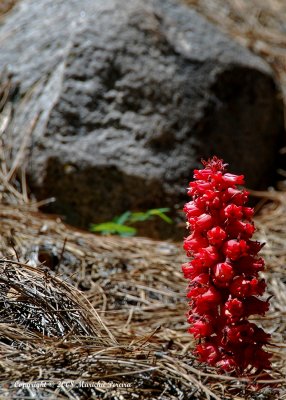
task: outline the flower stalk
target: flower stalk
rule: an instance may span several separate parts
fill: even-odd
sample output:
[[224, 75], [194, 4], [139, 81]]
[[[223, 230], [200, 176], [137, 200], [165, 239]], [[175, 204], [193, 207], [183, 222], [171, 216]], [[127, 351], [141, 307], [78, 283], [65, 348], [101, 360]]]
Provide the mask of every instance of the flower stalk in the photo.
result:
[[271, 367], [270, 360], [270, 354], [262, 347], [270, 343], [270, 335], [247, 318], [252, 315], [264, 315], [270, 306], [268, 300], [262, 300], [258, 297], [263, 295], [266, 287], [265, 281], [259, 277], [259, 272], [264, 270], [264, 261], [258, 254], [264, 244], [251, 239], [256, 229], [252, 220], [254, 209], [246, 206], [249, 193], [236, 185], [244, 185], [244, 176], [228, 173], [222, 160], [214, 156], [211, 160], [203, 161], [203, 169], [194, 171], [194, 181], [190, 182], [188, 194], [193, 199], [185, 205], [184, 209], [190, 234], [184, 241], [184, 248], [190, 261], [181, 266], [185, 277], [189, 281], [188, 294], [190, 309], [188, 315], [189, 331], [198, 341], [195, 352], [201, 362], [205, 362], [220, 369], [240, 375], [244, 373], [260, 372]]

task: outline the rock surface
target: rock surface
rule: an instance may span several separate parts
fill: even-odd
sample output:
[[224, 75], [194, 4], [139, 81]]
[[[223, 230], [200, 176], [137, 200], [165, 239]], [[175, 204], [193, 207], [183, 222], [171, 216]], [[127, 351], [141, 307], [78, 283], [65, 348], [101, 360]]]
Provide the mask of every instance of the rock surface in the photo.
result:
[[[23, 143], [29, 143], [26, 156], [29, 184], [39, 199], [55, 196], [57, 200], [48, 210], [65, 215], [70, 223], [86, 227], [91, 222], [104, 221], [127, 210], [145, 209], [180, 204], [185, 197], [185, 188], [199, 159], [215, 154], [224, 158], [231, 166], [232, 171], [247, 174], [247, 186], [255, 188], [266, 186], [274, 170], [277, 151], [284, 139], [282, 107], [270, 69], [263, 61], [226, 37], [194, 11], [171, 0], [41, 0], [22, 0], [0, 28], [1, 46], [0, 71], [8, 70], [17, 89], [10, 98], [14, 108], [10, 126], [5, 139], [15, 155]], [[164, 224], [164, 234], [168, 232]]]

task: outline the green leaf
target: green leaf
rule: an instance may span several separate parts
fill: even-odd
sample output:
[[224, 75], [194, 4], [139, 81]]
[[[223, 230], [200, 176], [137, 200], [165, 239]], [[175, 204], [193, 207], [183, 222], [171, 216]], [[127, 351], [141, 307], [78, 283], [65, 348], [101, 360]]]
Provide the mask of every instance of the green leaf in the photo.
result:
[[170, 212], [170, 208], [158, 208], [156, 209], [150, 209], [149, 212], [158, 212], [163, 213]]
[[130, 216], [132, 213], [129, 211], [127, 211], [125, 212], [119, 216], [114, 218], [113, 221], [114, 222], [118, 224], [123, 225], [128, 221]]
[[129, 218], [129, 222], [131, 223], [142, 222], [148, 220], [150, 218], [150, 214], [147, 212], [132, 212]]
[[159, 217], [166, 222], [170, 224], [173, 223], [172, 219], [165, 214], [171, 210], [168, 208], [159, 208], [157, 209], [153, 209], [143, 212], [133, 212], [127, 211], [120, 215], [116, 217], [111, 221], [99, 224], [90, 224], [90, 231], [92, 232], [104, 234], [114, 234], [122, 236], [134, 236], [137, 232], [137, 230], [129, 225], [134, 223], [146, 221], [153, 218], [155, 216]]
[[135, 235], [137, 231], [135, 228], [113, 222], [105, 222], [107, 223], [97, 224], [92, 224], [90, 228], [91, 232], [96, 232], [104, 234], [118, 234], [122, 236], [131, 236]]
[[145, 212], [132, 212], [130, 215], [128, 223], [133, 223], [146, 221], [150, 219], [154, 216], [157, 216], [164, 220], [164, 221], [168, 223], [172, 223], [172, 220], [166, 214], [165, 216], [165, 212], [169, 212], [171, 210], [168, 208], [160, 208], [156, 209], [152, 209]]
[[149, 210], [149, 214], [152, 216], [155, 215], [159, 217], [166, 222], [170, 224], [174, 223], [173, 222], [172, 219], [165, 214], [165, 212], [167, 212], [171, 210], [168, 208], [162, 208], [160, 209], [155, 209]]

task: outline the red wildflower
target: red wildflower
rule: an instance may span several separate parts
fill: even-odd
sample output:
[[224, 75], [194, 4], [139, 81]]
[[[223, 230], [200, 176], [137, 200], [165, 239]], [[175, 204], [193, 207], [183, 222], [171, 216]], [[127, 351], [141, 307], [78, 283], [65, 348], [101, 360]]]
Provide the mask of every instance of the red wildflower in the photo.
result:
[[[243, 321], [241, 324], [231, 325], [230, 325], [225, 328], [226, 338], [226, 342], [233, 344], [244, 344], [249, 343], [253, 344], [256, 340], [257, 342], [255, 335], [257, 326], [254, 324], [252, 324], [247, 321]], [[266, 341], [265, 340], [264, 344], [268, 342]]]
[[227, 371], [231, 371], [235, 370], [237, 366], [237, 362], [231, 357], [224, 357], [223, 359], [218, 362], [217, 361], [217, 366], [223, 370]]
[[201, 232], [205, 231], [209, 229], [213, 226], [213, 219], [211, 215], [204, 213], [197, 217], [189, 218], [188, 221], [189, 223], [193, 228], [196, 232]]
[[217, 226], [207, 232], [207, 236], [208, 240], [211, 245], [218, 246], [223, 243], [223, 242], [226, 238], [226, 233], [221, 227]]
[[238, 206], [234, 204], [228, 204], [223, 210], [223, 216], [230, 219], [240, 219], [243, 215], [243, 213], [242, 206]]
[[197, 216], [201, 215], [201, 210], [197, 207], [193, 201], [189, 201], [191, 202], [186, 203], [184, 207], [184, 212], [186, 213], [188, 218]]
[[260, 315], [265, 315], [266, 311], [268, 311], [269, 307], [269, 305], [268, 301], [264, 301], [257, 298], [253, 296], [247, 298], [244, 302], [244, 313], [246, 317], [257, 314]]
[[189, 332], [193, 334], [195, 338], [205, 337], [210, 336], [213, 332], [213, 328], [209, 321], [197, 321], [191, 326], [193, 327], [189, 328]]
[[244, 222], [237, 220], [233, 221], [231, 221], [228, 225], [228, 233], [229, 237], [234, 238], [238, 238], [238, 237], [242, 239], [247, 240], [252, 236], [255, 230], [255, 228], [253, 224], [246, 222]]
[[257, 255], [264, 244], [251, 240], [255, 229], [252, 219], [254, 210], [246, 205], [248, 198], [248, 192], [236, 186], [244, 184], [244, 177], [231, 174], [226, 172], [226, 164], [215, 156], [211, 160], [203, 161], [204, 169], [194, 171], [194, 181], [190, 183], [188, 195], [192, 196], [192, 200], [185, 205], [184, 210], [187, 216], [190, 235], [185, 239], [184, 248], [191, 261], [184, 264], [182, 268], [185, 278], [189, 280], [188, 296], [190, 303], [190, 310], [188, 320], [190, 324], [189, 332], [200, 341], [195, 351], [200, 361], [208, 363], [226, 371], [230, 371], [239, 374], [248, 369], [254, 368], [259, 371], [270, 367], [270, 354], [265, 351], [262, 346], [269, 344], [270, 336], [257, 326], [246, 319], [251, 315], [264, 315], [269, 307], [269, 301], [257, 298], [265, 292], [266, 285], [263, 279], [259, 279], [259, 272], [264, 269], [264, 260]]
[[227, 287], [232, 279], [234, 275], [234, 271], [232, 266], [228, 263], [224, 262], [226, 263], [220, 263], [216, 264], [213, 270], [214, 272], [214, 276], [213, 280], [218, 287]]
[[209, 267], [213, 265], [218, 259], [218, 253], [215, 247], [213, 246], [208, 246], [207, 248], [203, 248], [199, 250], [196, 254], [196, 255], [203, 263], [203, 265]]
[[210, 344], [198, 344], [196, 348], [196, 353], [199, 355], [200, 361], [209, 363], [211, 365], [215, 365], [213, 364], [217, 363], [220, 358], [219, 350], [218, 350], [217, 346]]
[[254, 276], [258, 276], [258, 272], [263, 271], [264, 269], [264, 260], [250, 255], [242, 257], [234, 263], [234, 266], [236, 270], [237, 270], [239, 274], [246, 274]]
[[247, 255], [248, 246], [245, 240], [230, 240], [226, 242], [225, 243], [223, 247], [223, 251], [226, 257], [230, 258], [232, 260], [236, 260], [243, 256], [243, 255]]
[[200, 234], [196, 233], [193, 233], [193, 234], [187, 237], [184, 242], [184, 248], [186, 252], [197, 252], [202, 248], [207, 247], [209, 243], [207, 239]]
[[238, 299], [235, 298], [228, 300], [225, 304], [223, 308], [224, 310], [224, 314], [227, 318], [227, 322], [237, 322], [245, 313], [243, 302]]
[[241, 175], [240, 176], [228, 173], [225, 173], [223, 177], [225, 182], [231, 187], [234, 187], [234, 185], [243, 185], [244, 183], [244, 177], [245, 176]]
[[261, 295], [264, 293], [266, 286], [264, 280], [260, 280], [256, 278], [254, 278], [250, 280], [243, 277], [237, 277], [233, 282], [230, 287], [230, 292], [233, 296], [241, 298], [244, 298], [250, 296], [257, 295]]

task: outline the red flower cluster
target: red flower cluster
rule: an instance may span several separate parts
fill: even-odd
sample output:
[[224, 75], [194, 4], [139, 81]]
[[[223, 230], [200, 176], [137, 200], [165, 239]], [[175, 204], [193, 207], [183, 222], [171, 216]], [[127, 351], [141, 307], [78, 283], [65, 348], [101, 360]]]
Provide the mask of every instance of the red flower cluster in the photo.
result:
[[266, 286], [264, 280], [259, 278], [259, 271], [264, 270], [264, 260], [257, 255], [263, 245], [251, 239], [255, 229], [252, 219], [253, 215], [253, 209], [245, 206], [248, 199], [248, 191], [237, 189], [237, 185], [244, 185], [244, 177], [225, 172], [226, 165], [215, 156], [207, 162], [203, 161], [204, 169], [194, 171], [195, 181], [190, 183], [188, 194], [194, 199], [185, 205], [184, 210], [186, 214], [191, 235], [184, 240], [184, 248], [191, 261], [182, 266], [183, 274], [189, 281], [189, 288], [187, 296], [190, 300], [190, 310], [188, 316], [188, 321], [191, 325], [189, 330], [199, 342], [195, 351], [201, 361], [228, 371], [232, 371], [238, 374], [256, 370], [256, 372], [270, 368], [270, 354], [261, 348], [268, 343], [271, 337], [255, 324], [248, 321], [248, 317], [253, 314], [264, 315], [270, 306], [268, 302], [256, 298], [264, 293]]

